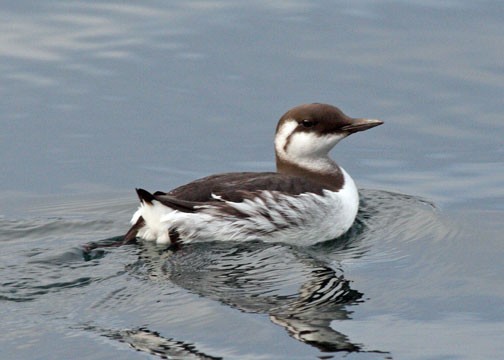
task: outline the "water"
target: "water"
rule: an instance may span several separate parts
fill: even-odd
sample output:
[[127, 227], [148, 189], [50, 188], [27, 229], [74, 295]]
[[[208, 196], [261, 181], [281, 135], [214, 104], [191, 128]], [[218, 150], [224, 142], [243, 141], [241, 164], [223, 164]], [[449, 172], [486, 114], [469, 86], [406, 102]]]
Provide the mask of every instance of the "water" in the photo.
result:
[[[471, 2], [362, 1], [324, 2], [283, 1], [227, 2], [67, 2], [46, 0], [35, 2], [4, 2], [0, 11], [0, 228], [1, 320], [0, 358], [28, 359], [81, 358], [256, 358], [272, 359], [340, 358], [361, 359], [390, 358], [500, 358], [504, 352], [503, 279], [504, 152], [503, 91], [504, 78], [503, 9], [499, 1]], [[357, 223], [345, 237], [306, 248], [277, 244], [202, 243], [174, 252], [148, 244], [95, 248], [90, 243], [107, 244], [119, 241], [135, 208], [134, 186], [166, 190], [201, 176], [224, 171], [267, 171], [273, 169], [272, 136], [278, 117], [290, 107], [311, 100], [338, 105], [351, 116], [382, 118], [384, 125], [348, 138], [332, 153], [362, 188], [362, 203]]]

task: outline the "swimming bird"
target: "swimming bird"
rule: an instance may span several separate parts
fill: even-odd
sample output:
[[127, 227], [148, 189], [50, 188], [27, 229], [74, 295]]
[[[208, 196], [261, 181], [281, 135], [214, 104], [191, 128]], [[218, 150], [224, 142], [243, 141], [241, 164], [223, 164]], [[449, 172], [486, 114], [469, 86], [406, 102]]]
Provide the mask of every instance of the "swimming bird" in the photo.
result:
[[132, 226], [125, 236], [124, 243], [131, 242], [138, 238], [163, 244], [180, 244], [194, 241], [215, 240], [260, 240], [268, 242], [288, 242], [299, 245], [308, 245], [338, 237], [348, 231], [355, 219], [359, 204], [359, 195], [355, 183], [347, 172], [329, 157], [329, 151], [342, 139], [353, 133], [365, 130], [383, 124], [381, 120], [349, 117], [338, 108], [329, 104], [313, 103], [296, 106], [285, 113], [278, 122], [274, 142], [276, 162], [276, 172], [242, 172], [217, 174], [199, 179], [166, 192], [157, 191], [153, 194], [143, 189], [136, 189], [141, 204], [131, 219]]

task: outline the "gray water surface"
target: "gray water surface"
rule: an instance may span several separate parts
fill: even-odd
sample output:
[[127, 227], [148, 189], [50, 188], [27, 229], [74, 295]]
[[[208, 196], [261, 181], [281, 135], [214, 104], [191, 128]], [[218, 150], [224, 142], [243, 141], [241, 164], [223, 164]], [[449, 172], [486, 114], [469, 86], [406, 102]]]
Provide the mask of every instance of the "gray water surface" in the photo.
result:
[[[43, 1], [31, 2], [4, 1], [0, 8], [0, 239], [4, 247], [0, 255], [0, 358], [30, 359], [103, 358], [286, 359], [327, 358], [372, 359], [499, 359], [504, 353], [504, 222], [504, 9], [499, 1], [318, 1], [170, 1]], [[385, 125], [350, 137], [338, 145], [331, 155], [351, 174], [361, 189], [361, 209], [354, 227], [344, 237], [305, 248], [282, 244], [210, 242], [190, 245], [175, 252], [149, 244], [97, 248], [120, 240], [137, 205], [134, 187], [164, 191], [204, 175], [228, 171], [271, 171], [274, 167], [272, 140], [277, 119], [293, 105], [314, 101], [335, 104], [352, 116], [384, 119]]]

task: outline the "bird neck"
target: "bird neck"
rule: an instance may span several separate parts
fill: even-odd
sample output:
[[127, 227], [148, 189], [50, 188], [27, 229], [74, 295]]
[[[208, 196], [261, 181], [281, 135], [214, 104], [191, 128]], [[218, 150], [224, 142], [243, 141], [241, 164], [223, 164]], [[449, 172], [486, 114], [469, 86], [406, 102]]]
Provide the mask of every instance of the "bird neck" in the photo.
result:
[[329, 190], [336, 191], [340, 190], [343, 186], [344, 182], [344, 177], [341, 168], [328, 156], [322, 157], [315, 159], [306, 159], [306, 161], [295, 162], [284, 158], [276, 154], [276, 162], [277, 172], [283, 174], [302, 177], [314, 182], [322, 185]]

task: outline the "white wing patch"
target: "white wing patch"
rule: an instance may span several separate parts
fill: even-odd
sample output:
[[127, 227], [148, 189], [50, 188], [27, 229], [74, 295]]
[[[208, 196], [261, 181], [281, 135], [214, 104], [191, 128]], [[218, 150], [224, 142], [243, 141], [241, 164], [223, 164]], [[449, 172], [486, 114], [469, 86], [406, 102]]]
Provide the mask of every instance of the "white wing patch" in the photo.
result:
[[222, 196], [212, 193], [211, 196], [213, 199], [220, 201], [224, 201], [222, 198]]

